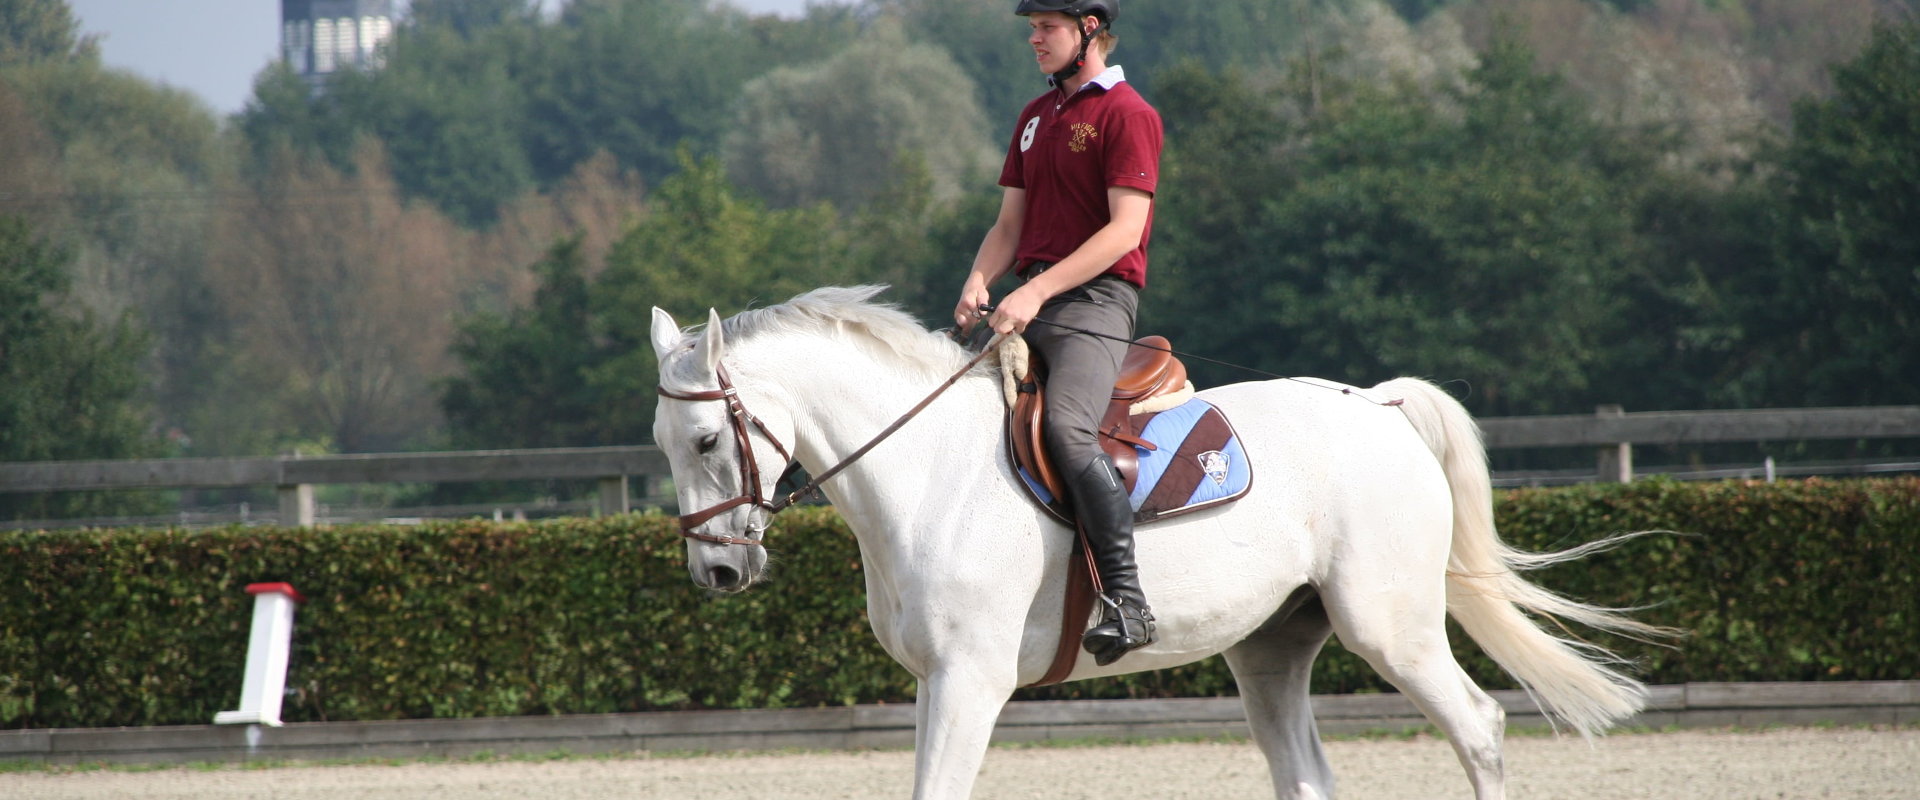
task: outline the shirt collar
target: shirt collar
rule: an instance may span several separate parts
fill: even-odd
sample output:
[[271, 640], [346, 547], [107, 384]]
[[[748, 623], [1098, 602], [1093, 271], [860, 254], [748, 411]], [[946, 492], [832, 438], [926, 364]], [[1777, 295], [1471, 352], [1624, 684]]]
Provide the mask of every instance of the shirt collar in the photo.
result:
[[[1080, 90], [1084, 90], [1090, 86], [1098, 85], [1102, 90], [1110, 90], [1115, 86], [1125, 81], [1125, 77], [1123, 67], [1119, 65], [1111, 65], [1083, 85]], [[1049, 75], [1047, 79], [1050, 86], [1057, 85], [1055, 79]]]
[[1119, 65], [1113, 65], [1108, 67], [1101, 73], [1088, 81], [1088, 85], [1098, 85], [1104, 90], [1110, 90], [1116, 85], [1125, 81], [1124, 69]]

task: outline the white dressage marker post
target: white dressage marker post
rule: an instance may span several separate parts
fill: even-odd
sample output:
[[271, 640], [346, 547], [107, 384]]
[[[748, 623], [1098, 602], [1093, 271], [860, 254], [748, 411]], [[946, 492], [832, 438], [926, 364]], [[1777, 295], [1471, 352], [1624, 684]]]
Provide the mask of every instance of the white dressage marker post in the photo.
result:
[[238, 710], [217, 712], [214, 724], [263, 724], [276, 727], [282, 725], [280, 717], [289, 657], [295, 605], [306, 600], [289, 583], [279, 582], [249, 584], [244, 591], [256, 597], [240, 706]]

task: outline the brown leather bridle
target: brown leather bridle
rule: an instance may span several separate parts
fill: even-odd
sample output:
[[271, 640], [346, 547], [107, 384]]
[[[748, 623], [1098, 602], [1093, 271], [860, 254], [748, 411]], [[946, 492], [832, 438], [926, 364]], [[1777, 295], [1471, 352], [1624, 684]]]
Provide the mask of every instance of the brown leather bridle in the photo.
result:
[[748, 537], [720, 536], [694, 530], [721, 513], [743, 505], [750, 505], [767, 510], [769, 517], [791, 506], [818, 490], [821, 484], [838, 474], [913, 418], [996, 349], [1001, 337], [997, 336], [967, 363], [917, 404], [862, 446], [793, 492], [769, 502], [761, 492], [761, 473], [754, 456], [748, 425], [755, 426], [789, 464], [795, 459], [762, 421], [745, 408], [723, 365], [716, 365], [716, 378], [720, 389], [692, 392], [678, 392], [657, 386], [659, 396], [686, 401], [725, 401], [736, 445], [740, 453], [742, 494], [695, 512], [678, 516], [682, 537], [729, 545], [759, 545], [760, 540]]
[[791, 454], [761, 420], [745, 408], [723, 364], [715, 369], [720, 389], [694, 392], [677, 392], [661, 387], [656, 388], [660, 396], [687, 401], [725, 401], [738, 452], [742, 485], [742, 494], [695, 512], [678, 517], [683, 537], [723, 544], [759, 544], [758, 540], [745, 537], [722, 536], [700, 532], [696, 528], [722, 513], [742, 505], [750, 505], [766, 509], [770, 515], [783, 509], [797, 499], [792, 496], [769, 502], [762, 493], [761, 474], [749, 436], [748, 423], [758, 428], [787, 463], [793, 461]]

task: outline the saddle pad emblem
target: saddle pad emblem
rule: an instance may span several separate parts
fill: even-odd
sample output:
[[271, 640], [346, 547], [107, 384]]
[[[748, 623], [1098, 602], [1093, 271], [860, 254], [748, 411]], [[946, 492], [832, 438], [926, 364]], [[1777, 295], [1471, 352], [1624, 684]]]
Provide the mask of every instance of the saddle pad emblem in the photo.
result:
[[1202, 470], [1218, 486], [1223, 486], [1226, 482], [1230, 466], [1230, 460], [1220, 451], [1215, 450], [1202, 453], [1197, 457]]

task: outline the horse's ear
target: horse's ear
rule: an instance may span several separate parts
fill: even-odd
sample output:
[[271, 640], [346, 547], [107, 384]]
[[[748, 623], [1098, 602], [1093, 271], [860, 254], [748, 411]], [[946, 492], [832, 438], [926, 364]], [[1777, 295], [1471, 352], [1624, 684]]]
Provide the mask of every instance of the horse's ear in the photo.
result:
[[673, 348], [677, 346], [682, 338], [679, 326], [668, 312], [655, 306], [652, 310], [651, 337], [658, 362], [663, 365]]
[[704, 360], [707, 372], [716, 371], [719, 366], [724, 347], [722, 331], [722, 322], [716, 310], [710, 308], [709, 319], [702, 340], [696, 348], [696, 356]]

